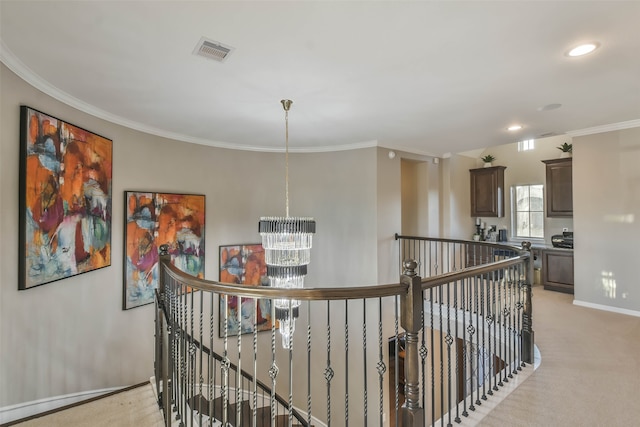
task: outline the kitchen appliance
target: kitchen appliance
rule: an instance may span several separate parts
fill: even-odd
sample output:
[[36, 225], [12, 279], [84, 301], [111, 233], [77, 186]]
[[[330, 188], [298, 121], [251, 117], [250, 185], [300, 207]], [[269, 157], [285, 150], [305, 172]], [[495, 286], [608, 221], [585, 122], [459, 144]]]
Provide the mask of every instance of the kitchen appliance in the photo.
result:
[[573, 232], [564, 231], [561, 235], [553, 235], [551, 238], [551, 242], [553, 247], [562, 248], [573, 249]]

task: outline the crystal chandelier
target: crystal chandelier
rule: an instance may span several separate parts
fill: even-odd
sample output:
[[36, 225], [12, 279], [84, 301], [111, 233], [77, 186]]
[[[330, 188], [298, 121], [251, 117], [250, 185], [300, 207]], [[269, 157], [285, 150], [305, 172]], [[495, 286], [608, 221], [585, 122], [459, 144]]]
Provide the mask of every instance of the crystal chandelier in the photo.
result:
[[[289, 217], [289, 175], [288, 152], [289, 143], [288, 120], [288, 113], [292, 104], [292, 100], [280, 100], [285, 111], [285, 141], [285, 201], [286, 217], [261, 217], [259, 223], [259, 231], [262, 238], [262, 244], [265, 251], [265, 261], [267, 265], [267, 275], [272, 287], [291, 289], [302, 288], [310, 259], [310, 250], [312, 246], [312, 236], [315, 232], [315, 221], [311, 218]], [[284, 348], [291, 348], [293, 333], [295, 329], [295, 319], [298, 315], [299, 300], [275, 299], [273, 303], [276, 311], [276, 318], [279, 322], [279, 330], [282, 336], [282, 344]]]

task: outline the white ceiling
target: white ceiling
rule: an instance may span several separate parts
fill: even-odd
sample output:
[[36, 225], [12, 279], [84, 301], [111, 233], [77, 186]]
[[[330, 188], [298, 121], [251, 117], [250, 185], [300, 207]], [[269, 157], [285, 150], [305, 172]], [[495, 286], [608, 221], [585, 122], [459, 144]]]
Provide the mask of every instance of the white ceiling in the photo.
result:
[[[0, 1], [1, 61], [37, 88], [89, 113], [146, 132], [192, 142], [227, 147], [279, 152], [284, 147], [284, 113], [279, 101], [285, 97], [294, 101], [290, 114], [290, 151], [323, 151], [376, 145], [438, 156], [537, 137], [640, 119], [640, 2], [528, 1], [49, 1]], [[202, 36], [236, 48], [223, 64], [193, 55], [194, 48]], [[576, 43], [596, 40], [603, 46], [586, 57], [568, 58], [564, 53]], [[521, 122], [525, 129], [514, 133], [506, 132], [507, 125]], [[560, 102], [561, 109], [539, 112], [538, 107]]]

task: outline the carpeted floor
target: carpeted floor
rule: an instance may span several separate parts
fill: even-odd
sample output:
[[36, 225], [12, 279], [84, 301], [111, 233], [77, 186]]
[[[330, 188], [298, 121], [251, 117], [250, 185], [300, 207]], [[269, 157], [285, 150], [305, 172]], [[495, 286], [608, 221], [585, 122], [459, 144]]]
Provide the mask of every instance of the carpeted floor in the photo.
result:
[[[613, 426], [640, 426], [640, 318], [581, 307], [572, 304], [573, 296], [544, 290], [538, 286], [534, 290], [533, 314], [535, 337], [542, 359], [540, 367], [480, 422], [479, 426], [488, 427]], [[118, 426], [155, 427], [163, 424], [150, 384], [70, 409], [18, 424], [19, 427], [94, 426]]]
[[536, 344], [540, 350], [542, 362], [539, 368], [510, 395], [482, 420], [481, 426], [509, 427], [526, 426], [532, 427], [567, 426], [636, 426], [640, 424], [640, 318], [572, 305], [573, 295], [548, 291], [535, 287], [534, 292], [533, 316]]

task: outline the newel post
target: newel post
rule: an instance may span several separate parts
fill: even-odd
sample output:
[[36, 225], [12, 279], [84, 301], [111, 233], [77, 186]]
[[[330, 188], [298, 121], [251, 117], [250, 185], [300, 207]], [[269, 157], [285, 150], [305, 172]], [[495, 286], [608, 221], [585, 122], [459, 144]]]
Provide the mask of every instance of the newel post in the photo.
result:
[[523, 242], [522, 245], [525, 250], [529, 251], [530, 256], [525, 262], [525, 270], [526, 277], [523, 284], [524, 294], [522, 321], [522, 347], [521, 349], [523, 362], [533, 364], [534, 362], [534, 332], [532, 328], [533, 323], [532, 318], [532, 286], [534, 279], [534, 258], [531, 249], [531, 242]]
[[420, 407], [419, 368], [418, 334], [422, 327], [422, 318], [423, 302], [421, 286], [421, 279], [416, 272], [417, 263], [413, 260], [405, 260], [403, 264], [403, 273], [401, 277], [401, 283], [408, 286], [407, 293], [401, 297], [401, 325], [405, 331], [405, 402], [401, 408], [403, 426], [423, 427], [424, 423], [424, 417], [423, 408]]

